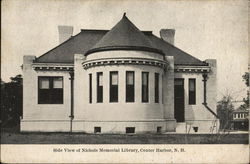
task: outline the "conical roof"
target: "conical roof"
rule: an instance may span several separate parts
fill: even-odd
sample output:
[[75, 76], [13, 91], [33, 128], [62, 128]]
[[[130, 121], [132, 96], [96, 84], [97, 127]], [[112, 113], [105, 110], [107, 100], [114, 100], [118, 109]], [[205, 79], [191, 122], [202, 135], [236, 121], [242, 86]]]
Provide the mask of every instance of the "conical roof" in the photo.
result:
[[84, 54], [87, 55], [96, 52], [102, 51], [115, 50], [136, 50], [154, 52], [164, 55], [164, 53], [160, 50], [154, 47], [148, 37], [143, 34], [126, 16], [125, 12], [121, 20], [108, 32], [104, 35], [102, 39], [98, 42], [88, 51]]

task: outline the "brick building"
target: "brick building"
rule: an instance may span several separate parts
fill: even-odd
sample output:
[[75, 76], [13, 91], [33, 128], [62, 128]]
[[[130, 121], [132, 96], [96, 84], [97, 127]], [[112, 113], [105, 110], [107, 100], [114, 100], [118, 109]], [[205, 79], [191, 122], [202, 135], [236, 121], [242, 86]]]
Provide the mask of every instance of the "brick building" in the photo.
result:
[[124, 15], [121, 20], [110, 30], [92, 30], [84, 29], [78, 34], [72, 37], [73, 27], [65, 26], [59, 26], [59, 36], [60, 44], [56, 47], [37, 58], [33, 56], [24, 56], [23, 67], [23, 117], [21, 121], [21, 131], [65, 131], [95, 133], [141, 133], [150, 132], [154, 133], [175, 132], [211, 132], [218, 121], [216, 113], [216, 60], [212, 59], [202, 61], [194, 57], [174, 46], [175, 29], [160, 29], [160, 38], [156, 36], [150, 31], [141, 31]]

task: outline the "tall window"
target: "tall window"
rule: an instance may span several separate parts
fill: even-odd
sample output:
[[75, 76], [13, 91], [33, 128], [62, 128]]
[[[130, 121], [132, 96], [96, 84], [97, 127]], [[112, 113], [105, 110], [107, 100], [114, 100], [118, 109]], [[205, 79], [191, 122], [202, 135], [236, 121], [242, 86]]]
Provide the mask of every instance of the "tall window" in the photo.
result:
[[134, 71], [127, 71], [126, 74], [126, 102], [134, 102], [134, 91], [135, 93], [134, 86]]
[[110, 95], [109, 93], [110, 97], [110, 102], [118, 102], [118, 72], [116, 71], [114, 72], [110, 72]]
[[195, 105], [196, 103], [196, 80], [194, 79], [189, 79], [189, 104], [191, 105]]
[[63, 77], [38, 77], [38, 104], [63, 104]]
[[89, 103], [92, 103], [92, 74], [89, 74]]
[[155, 103], [159, 103], [159, 73], [155, 73]]
[[97, 75], [97, 102], [101, 103], [102, 101], [103, 103], [103, 73], [102, 72], [98, 72]]
[[162, 97], [162, 104], [164, 104], [164, 76], [163, 75], [161, 76], [162, 82], [162, 95], [161, 93]]
[[148, 102], [149, 99], [149, 95], [148, 90], [149, 92], [148, 87], [148, 79], [149, 73], [147, 72], [142, 72], [142, 102]]

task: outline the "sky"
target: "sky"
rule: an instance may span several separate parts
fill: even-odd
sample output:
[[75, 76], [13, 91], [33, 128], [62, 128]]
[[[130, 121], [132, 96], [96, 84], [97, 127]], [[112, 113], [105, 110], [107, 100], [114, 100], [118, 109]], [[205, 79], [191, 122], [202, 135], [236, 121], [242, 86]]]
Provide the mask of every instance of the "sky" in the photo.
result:
[[217, 59], [218, 75], [218, 97], [229, 94], [233, 96], [235, 100], [240, 100], [245, 97], [247, 88], [242, 80], [242, 75], [248, 71], [249, 54], [248, 31], [248, 0], [242, 0], [223, 1], [219, 0], [201, 1], [196, 0], [184, 1], [180, 0], [162, 1], [158, 0], [154, 1], [145, 0], [141, 1], [122, 0], [114, 1], [111, 0], [107, 1], [70, 0], [72, 1], [60, 0], [3, 0], [1, 11], [1, 77], [3, 81], [8, 82], [9, 78], [22, 73], [21, 67], [24, 55], [34, 55], [38, 57], [58, 45], [58, 25], [69, 25], [74, 27], [74, 35], [80, 32], [80, 29], [110, 29], [121, 19], [124, 12], [126, 12], [126, 16], [141, 30], [149, 30], [159, 37], [159, 29], [166, 28], [175, 29], [175, 46], [196, 57], [201, 60], [210, 59]]

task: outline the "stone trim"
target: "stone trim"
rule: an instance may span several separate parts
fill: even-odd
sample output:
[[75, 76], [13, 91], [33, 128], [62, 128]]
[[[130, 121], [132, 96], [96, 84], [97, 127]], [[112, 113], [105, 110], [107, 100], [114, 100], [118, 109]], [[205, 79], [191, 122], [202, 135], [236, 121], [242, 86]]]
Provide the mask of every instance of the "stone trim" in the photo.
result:
[[89, 68], [98, 66], [113, 65], [146, 65], [160, 67], [164, 69], [167, 69], [168, 67], [168, 62], [163, 60], [152, 59], [140, 58], [105, 58], [101, 59], [89, 60], [83, 62], [82, 64], [84, 69], [88, 69]]
[[211, 71], [211, 67], [209, 66], [180, 66], [176, 65], [174, 69], [175, 73], [180, 73], [178, 72], [185, 73], [207, 73]]
[[49, 63], [36, 63], [32, 65], [32, 68], [37, 71], [73, 71], [74, 69], [74, 65], [72, 64], [68, 64], [52, 63], [47, 64]]

